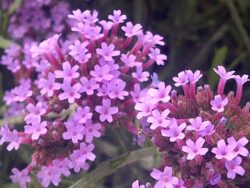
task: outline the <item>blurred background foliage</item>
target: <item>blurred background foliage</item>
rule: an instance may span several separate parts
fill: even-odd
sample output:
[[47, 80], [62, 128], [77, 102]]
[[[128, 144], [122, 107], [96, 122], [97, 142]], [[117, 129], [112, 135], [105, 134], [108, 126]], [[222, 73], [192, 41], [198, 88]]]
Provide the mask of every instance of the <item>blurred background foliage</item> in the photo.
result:
[[[106, 18], [115, 9], [120, 9], [128, 16], [128, 20], [143, 25], [144, 30], [148, 30], [154, 33], [163, 36], [166, 44], [161, 50], [168, 55], [168, 63], [164, 66], [152, 68], [151, 72], [157, 72], [162, 80], [169, 84], [173, 84], [172, 77], [182, 70], [188, 69], [195, 70], [199, 69], [204, 73], [203, 83], [209, 83], [211, 87], [216, 88], [217, 78], [211, 69], [218, 65], [222, 65], [226, 66], [228, 70], [236, 70], [239, 75], [250, 73], [250, 41], [249, 37], [250, 33], [250, 0], [151, 0], [70, 0], [71, 9], [94, 9], [98, 10], [101, 18]], [[129, 187], [136, 178], [140, 178], [144, 183], [149, 178], [146, 171], [159, 162], [159, 155], [144, 158], [135, 164], [129, 165], [125, 168], [120, 169], [111, 176], [98, 181], [96, 185], [89, 185], [89, 187], [112, 187], [121, 188]], [[97, 142], [97, 146], [96, 153], [98, 157], [91, 169], [95, 168], [102, 162], [125, 152], [139, 148], [131, 144], [132, 138], [121, 127], [116, 130], [109, 128], [105, 137]], [[9, 188], [16, 187], [8, 183], [9, 179], [10, 169], [14, 166], [21, 168], [26, 164], [29, 163], [31, 151], [27, 148], [22, 148], [17, 152], [8, 152], [1, 145], [0, 150], [0, 188]], [[0, 11], [0, 56], [3, 52], [3, 49], [9, 45], [11, 36], [5, 31], [8, 24], [8, 18], [20, 4], [22, 0], [16, 0], [15, 3], [7, 12]], [[2, 65], [0, 68], [0, 95], [2, 96], [3, 91], [12, 87], [13, 82], [10, 74]], [[72, 184], [73, 181], [81, 176], [81, 174], [64, 181], [62, 187], [66, 187]], [[249, 99], [250, 89], [249, 84], [247, 84], [244, 93], [244, 104]], [[228, 88], [235, 89], [235, 83], [229, 81]], [[40, 187], [34, 181], [31, 187]]]

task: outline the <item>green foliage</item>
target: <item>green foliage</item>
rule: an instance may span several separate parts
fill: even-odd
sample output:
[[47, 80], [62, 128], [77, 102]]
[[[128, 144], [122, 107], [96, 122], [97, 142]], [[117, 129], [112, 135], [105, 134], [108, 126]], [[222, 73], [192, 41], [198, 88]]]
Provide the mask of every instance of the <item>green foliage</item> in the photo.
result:
[[1, 35], [0, 37], [0, 48], [6, 48], [10, 46], [11, 45], [11, 41], [2, 37]]
[[152, 156], [153, 155], [157, 155], [157, 150], [154, 148], [151, 147], [147, 148], [141, 149], [134, 151], [128, 152], [110, 160], [104, 162], [99, 165], [96, 169], [89, 173], [84, 175], [83, 177], [71, 186], [68, 188], [88, 188], [92, 187], [91, 184], [94, 188], [95, 183], [96, 183], [101, 180], [101, 179], [114, 173], [120, 168], [124, 166], [132, 163], [142, 159], [144, 157]]

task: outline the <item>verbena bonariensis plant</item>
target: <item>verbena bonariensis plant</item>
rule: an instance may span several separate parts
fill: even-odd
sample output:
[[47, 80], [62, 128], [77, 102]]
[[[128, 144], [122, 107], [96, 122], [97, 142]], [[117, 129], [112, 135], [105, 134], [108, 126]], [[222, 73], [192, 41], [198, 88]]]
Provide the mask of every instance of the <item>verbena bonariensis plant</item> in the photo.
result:
[[[69, 13], [69, 4], [62, 1], [60, 2], [56, 0], [25, 0], [17, 10], [11, 15], [10, 20], [8, 26], [8, 37], [14, 41], [22, 45], [24, 47], [22, 48], [13, 42], [10, 47], [5, 50], [5, 55], [2, 56], [0, 63], [4, 65], [11, 71], [15, 73], [19, 71], [19, 73], [23, 65], [27, 69], [33, 68], [36, 61], [36, 58], [31, 58], [31, 54], [29, 50], [32, 43], [36, 42], [40, 42], [49, 37], [53, 35], [53, 33], [62, 32], [66, 30], [65, 23], [66, 17]], [[10, 1], [2, 1], [2, 8], [6, 9], [14, 3]]]
[[[185, 94], [178, 94], [174, 89], [170, 93], [171, 87], [166, 85], [162, 82], [154, 81], [151, 88], [147, 88], [141, 92], [134, 109], [138, 110], [137, 117], [142, 123], [141, 135], [146, 134], [152, 141], [164, 154], [164, 158], [161, 170], [153, 169], [150, 176], [156, 180], [155, 188], [192, 187], [198, 188], [205, 187], [213, 187], [217, 186], [222, 188], [231, 187], [236, 187], [249, 184], [250, 170], [249, 144], [250, 130], [250, 105], [248, 102], [243, 108], [239, 104], [242, 98], [243, 86], [249, 80], [247, 75], [240, 76], [234, 75], [234, 71], [227, 72], [223, 66], [219, 66], [214, 70], [220, 77], [217, 93], [213, 92], [208, 85], [196, 87], [196, 83], [203, 75], [198, 71], [193, 72], [189, 70], [180, 72], [177, 77], [173, 78], [176, 87], [182, 86]], [[224, 90], [227, 79], [234, 79], [237, 84], [237, 91], [226, 94]], [[138, 180], [133, 184], [133, 188], [139, 188]], [[146, 187], [141, 184], [140, 188]]]
[[39, 41], [43, 40], [49, 36], [53, 35], [53, 33], [58, 33], [62, 32], [65, 28], [65, 18], [69, 13], [69, 5], [67, 2], [55, 0], [24, 0], [21, 5], [14, 13], [11, 17], [8, 26], [8, 32], [11, 38], [18, 40], [25, 41]]
[[[29, 175], [32, 171], [36, 173], [38, 180], [44, 187], [48, 187], [51, 183], [58, 186], [62, 175], [69, 176], [72, 171], [77, 172], [90, 168], [88, 162], [95, 160], [93, 139], [101, 136], [107, 126], [120, 124], [125, 126], [130, 132], [138, 133], [133, 120], [136, 115], [134, 105], [139, 96], [141, 83], [148, 81], [150, 74], [145, 70], [154, 64], [163, 65], [167, 57], [161, 54], [158, 45], [165, 45], [161, 37], [150, 32], [143, 33], [141, 25], [128, 22], [121, 27], [127, 18], [119, 10], [115, 10], [112, 15], [108, 15], [108, 21], [98, 19], [98, 12], [75, 10], [69, 17], [74, 22], [71, 30], [78, 35], [70, 41], [59, 42], [60, 35], [54, 35], [38, 45], [34, 45], [27, 52], [32, 60], [27, 67], [19, 54], [18, 56], [19, 61], [14, 65], [19, 66], [12, 69], [16, 79], [17, 86], [5, 94], [4, 99], [9, 108], [6, 118], [22, 114], [26, 123], [15, 126], [6, 124], [0, 130], [1, 139], [0, 144], [7, 143], [7, 150], [18, 150], [21, 144], [27, 144], [34, 149], [30, 164], [24, 169], [19, 170], [14, 168], [11, 177], [12, 181], [24, 188], [31, 179]], [[16, 53], [14, 48], [10, 53]]]

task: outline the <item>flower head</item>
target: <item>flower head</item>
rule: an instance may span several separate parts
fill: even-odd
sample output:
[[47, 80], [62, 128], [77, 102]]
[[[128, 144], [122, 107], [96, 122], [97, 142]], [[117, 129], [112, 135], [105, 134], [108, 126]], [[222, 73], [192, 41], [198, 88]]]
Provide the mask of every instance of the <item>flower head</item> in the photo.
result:
[[227, 170], [227, 177], [231, 179], [235, 179], [237, 173], [238, 174], [240, 175], [243, 176], [245, 172], [244, 168], [240, 166], [241, 162], [242, 162], [242, 158], [240, 157], [236, 157], [236, 158], [230, 161], [226, 161], [225, 164], [225, 166]]
[[178, 178], [177, 178], [173, 176], [172, 175], [172, 168], [166, 166], [163, 171], [162, 173], [160, 170], [154, 168], [150, 175], [155, 179], [158, 180], [156, 184], [155, 183], [155, 188], [174, 188], [175, 185], [178, 184]]
[[236, 147], [237, 143], [233, 142], [228, 143], [228, 145], [226, 145], [225, 141], [222, 139], [217, 142], [217, 147], [212, 149], [212, 153], [213, 153], [217, 156], [214, 156], [218, 159], [225, 159], [230, 161], [237, 156], [237, 153], [234, 151]]
[[194, 159], [197, 155], [204, 155], [208, 152], [208, 148], [203, 148], [202, 146], [204, 145], [205, 141], [202, 137], [200, 137], [194, 142], [190, 139], [189, 138], [186, 142], [186, 146], [184, 146], [182, 147], [182, 151], [187, 153], [188, 155], [187, 154], [187, 159], [190, 160]]
[[106, 120], [110, 123], [114, 120], [113, 119], [112, 115], [116, 114], [118, 112], [118, 108], [116, 107], [112, 107], [111, 105], [111, 101], [108, 99], [103, 99], [102, 104], [102, 106], [96, 106], [95, 111], [99, 113], [100, 115], [100, 121], [103, 122]]
[[210, 102], [210, 103], [212, 107], [213, 110], [218, 112], [222, 112], [224, 111], [224, 107], [228, 104], [228, 99], [226, 98], [223, 99], [223, 101], [221, 95], [217, 95], [213, 98], [215, 99]]
[[16, 168], [12, 169], [13, 176], [12, 174], [10, 177], [13, 183], [18, 183], [20, 187], [21, 188], [27, 188], [27, 183], [31, 182], [31, 178], [28, 175], [29, 171], [26, 169], [21, 170], [21, 171]]

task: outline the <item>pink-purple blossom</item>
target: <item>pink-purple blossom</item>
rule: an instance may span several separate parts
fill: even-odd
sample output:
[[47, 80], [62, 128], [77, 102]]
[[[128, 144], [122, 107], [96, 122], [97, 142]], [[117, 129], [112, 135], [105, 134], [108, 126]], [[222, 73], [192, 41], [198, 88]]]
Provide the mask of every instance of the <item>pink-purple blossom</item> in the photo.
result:
[[162, 136], [167, 137], [171, 138], [170, 139], [170, 142], [174, 142], [179, 139], [181, 139], [182, 140], [185, 136], [186, 135], [182, 132], [186, 127], [187, 126], [186, 123], [181, 123], [183, 124], [178, 125], [176, 120], [174, 119], [172, 119], [169, 124], [168, 127], [168, 129], [162, 129], [161, 132]]
[[37, 121], [39, 122], [33, 122], [32, 125], [26, 125], [24, 126], [25, 130], [25, 133], [30, 134], [33, 141], [34, 140], [38, 140], [40, 136], [46, 134], [47, 132], [47, 122], [45, 121], [41, 121], [43, 122]]
[[40, 171], [37, 173], [37, 177], [38, 179], [44, 187], [48, 187], [52, 182], [55, 186], [58, 186], [60, 181], [61, 181], [60, 178], [60, 174], [58, 170], [55, 166], [42, 166]]
[[61, 85], [61, 87], [63, 91], [63, 93], [60, 93], [58, 97], [59, 97], [60, 100], [63, 100], [67, 99], [69, 103], [74, 103], [76, 99], [79, 99], [81, 97], [80, 92], [81, 85], [80, 83], [76, 83], [73, 85], [69, 84], [71, 83], [67, 81], [65, 82]]
[[215, 99], [210, 102], [210, 103], [212, 107], [213, 110], [218, 112], [222, 112], [224, 111], [224, 107], [228, 104], [228, 99], [226, 98], [222, 99], [221, 95], [217, 95], [213, 98]]
[[225, 68], [222, 66], [218, 66], [217, 69], [215, 68], [214, 67], [214, 71], [219, 75], [221, 79], [227, 80], [235, 77], [233, 76], [235, 75], [233, 75], [235, 71], [231, 71], [227, 72]]
[[237, 173], [238, 174], [242, 176], [245, 174], [245, 169], [241, 166], [240, 166], [242, 162], [242, 158], [240, 157], [236, 157], [236, 158], [230, 161], [226, 161], [225, 164], [225, 166], [227, 170], [227, 177], [231, 179], [235, 179]]
[[188, 154], [187, 156], [187, 160], [191, 160], [195, 158], [197, 155], [201, 155], [201, 156], [205, 155], [208, 151], [208, 148], [203, 148], [203, 146], [205, 142], [205, 140], [201, 137], [200, 137], [194, 142], [190, 139], [186, 140], [186, 146], [184, 146], [182, 147], [182, 151]]
[[11, 179], [13, 183], [15, 183], [19, 184], [20, 188], [27, 188], [27, 183], [30, 183], [31, 181], [31, 179], [29, 175], [28, 176], [29, 172], [28, 169], [25, 169], [21, 170], [21, 171], [16, 168], [15, 168], [13, 169], [12, 170], [12, 174], [14, 174], [10, 176]]
[[172, 168], [167, 166], [166, 166], [163, 171], [157, 170], [159, 169], [154, 168], [150, 175], [156, 180], [157, 180], [157, 182], [154, 187], [157, 188], [174, 188], [177, 183], [178, 185], [178, 178], [173, 176], [172, 175]]
[[63, 133], [63, 138], [66, 140], [72, 140], [72, 142], [76, 144], [77, 143], [81, 140], [83, 139], [83, 135], [84, 127], [83, 125], [76, 122], [72, 119], [71, 119], [66, 122], [65, 121], [65, 126], [67, 131]]
[[56, 79], [54, 74], [53, 73], [49, 73], [47, 78], [43, 78], [39, 79], [38, 84], [38, 86], [41, 90], [41, 94], [44, 95], [46, 94], [48, 97], [52, 97], [55, 91], [60, 89], [61, 88], [60, 83], [58, 83], [55, 81]]
[[70, 63], [67, 61], [63, 63], [62, 66], [63, 70], [56, 70], [55, 73], [55, 77], [58, 78], [64, 78], [62, 79], [69, 81], [67, 80], [71, 81], [71, 80], [79, 77], [81, 75], [76, 71], [80, 68], [79, 67], [78, 65], [75, 65], [71, 67]]
[[109, 123], [113, 122], [113, 115], [117, 113], [118, 111], [118, 107], [112, 106], [111, 105], [111, 100], [109, 99], [103, 99], [102, 102], [102, 106], [99, 106], [99, 105], [95, 107], [95, 111], [99, 113], [100, 115], [100, 120], [101, 122], [108, 121]]
[[116, 50], [115, 51], [115, 46], [112, 44], [108, 45], [108, 44], [103, 42], [102, 44], [101, 42], [101, 48], [97, 48], [96, 50], [97, 54], [101, 55], [105, 61], [112, 61], [113, 59], [113, 57], [118, 56], [120, 55], [120, 51]]
[[237, 145], [237, 143], [236, 142], [232, 142], [228, 143], [228, 146], [223, 139], [222, 139], [217, 142], [217, 147], [212, 149], [212, 153], [214, 153], [216, 158], [219, 159], [225, 159], [230, 161], [237, 156], [237, 153], [234, 151]]
[[150, 129], [154, 130], [155, 129], [158, 127], [167, 128], [169, 126], [170, 122], [169, 118], [168, 117], [168, 116], [170, 112], [168, 109], [167, 109], [162, 112], [160, 112], [160, 111], [156, 109], [152, 111], [152, 115], [147, 118], [147, 122], [151, 124], [150, 127]]

